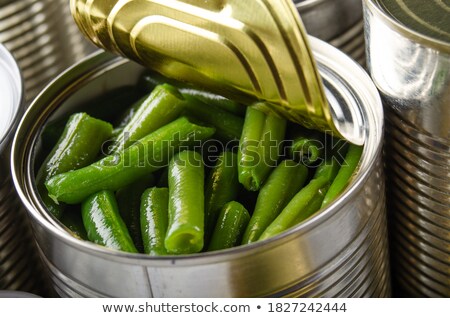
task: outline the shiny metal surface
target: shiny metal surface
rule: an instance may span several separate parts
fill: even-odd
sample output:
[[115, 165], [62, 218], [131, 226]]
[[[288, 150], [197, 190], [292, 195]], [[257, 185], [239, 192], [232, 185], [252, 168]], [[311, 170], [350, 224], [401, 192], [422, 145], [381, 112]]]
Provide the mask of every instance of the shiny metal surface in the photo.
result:
[[298, 11], [299, 12], [308, 34], [319, 38], [328, 42], [340, 36], [349, 30], [354, 25], [362, 20], [362, 4], [361, 0], [300, 0], [293, 0]]
[[40, 281], [39, 262], [37, 258], [36, 249], [25, 211], [22, 207], [11, 180], [9, 162], [11, 141], [23, 111], [22, 95], [23, 91], [20, 72], [15, 61], [5, 47], [0, 44], [0, 100], [2, 112], [0, 122], [0, 289], [18, 290], [40, 292], [37, 285]]
[[46, 84], [60, 72], [94, 50], [93, 46], [81, 35], [72, 19], [70, 12], [69, 0], [14, 0], [0, 3], [0, 40], [13, 54], [18, 62], [21, 69], [25, 84], [26, 101], [30, 102]]
[[153, 257], [113, 251], [72, 237], [60, 224], [47, 213], [33, 187], [34, 179], [33, 159], [40, 151], [39, 131], [47, 120], [52, 120], [76, 110], [78, 105], [113, 88], [136, 83], [144, 68], [133, 62], [104, 53], [94, 55], [62, 75], [48, 87], [31, 106], [21, 123], [13, 145], [12, 166], [14, 181], [31, 216], [41, 252], [51, 273], [53, 284], [59, 295], [67, 297], [242, 297], [265, 296], [339, 296], [390, 297], [390, 282], [388, 258], [383, 174], [381, 156], [381, 144], [383, 136], [383, 116], [380, 99], [371, 81], [359, 66], [342, 53], [319, 40], [310, 39], [329, 98], [335, 98], [342, 102], [348, 102], [347, 96], [353, 96], [353, 105], [363, 117], [366, 141], [360, 171], [347, 191], [330, 206], [306, 222], [278, 236], [266, 241], [225, 251], [174, 257]]
[[224, 96], [238, 100], [246, 104], [259, 100], [268, 102], [259, 104], [286, 118], [312, 128], [332, 132], [360, 146], [364, 143], [361, 118], [350, 109], [327, 103], [322, 83], [312, 56], [304, 28], [296, 9], [291, 0], [256, 0], [252, 1], [228, 0], [197, 1], [185, 0], [125, 0], [71, 0], [71, 10], [75, 20], [83, 33], [98, 46], [136, 61], [170, 78], [193, 83]]
[[[392, 217], [392, 247], [394, 278], [407, 295], [422, 297], [450, 297], [450, 79], [450, 41], [446, 42], [434, 32], [447, 23], [447, 30], [442, 29], [442, 35], [450, 32], [449, 20], [440, 22], [439, 15], [450, 10], [450, 6], [442, 1], [419, 2], [412, 0], [394, 2], [387, 0], [365, 0], [364, 7], [369, 68], [373, 79], [382, 96], [386, 113], [386, 162], [387, 167], [389, 212]], [[407, 18], [399, 8], [412, 8], [416, 16]], [[435, 10], [435, 19], [428, 20]], [[419, 6], [426, 5], [427, 11]]]

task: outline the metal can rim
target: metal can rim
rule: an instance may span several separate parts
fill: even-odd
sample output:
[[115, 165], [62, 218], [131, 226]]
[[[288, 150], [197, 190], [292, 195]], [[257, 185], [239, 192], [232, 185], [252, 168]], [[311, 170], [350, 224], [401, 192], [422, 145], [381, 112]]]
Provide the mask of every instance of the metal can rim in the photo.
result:
[[0, 148], [10, 139], [15, 130], [19, 123], [20, 119], [19, 114], [23, 113], [25, 107], [24, 102], [24, 84], [22, 75], [19, 67], [17, 62], [11, 53], [0, 42], [0, 57], [5, 60], [9, 69], [9, 72], [11, 76], [11, 86], [14, 86], [17, 91], [19, 98], [14, 105], [10, 105], [7, 107], [12, 107], [14, 110], [12, 117], [8, 124], [8, 129], [2, 137], [0, 134]]
[[422, 34], [401, 23], [397, 21], [383, 10], [374, 2], [376, 0], [364, 0], [365, 4], [373, 14], [377, 14], [378, 18], [382, 20], [391, 28], [395, 31], [409, 39], [417, 43], [425, 46], [445, 53], [450, 54], [450, 43], [436, 39], [432, 37]]
[[[340, 66], [343, 71], [348, 65], [352, 65], [351, 74], [356, 75], [355, 82], [363, 86], [368, 85], [367, 89], [371, 94], [370, 98], [373, 103], [372, 107], [374, 112], [372, 116], [377, 117], [377, 128], [371, 122], [371, 128], [378, 130], [376, 134], [372, 133], [373, 148], [370, 153], [371, 157], [367, 158], [367, 146], [363, 153], [365, 170], [360, 172], [343, 193], [325, 209], [301, 224], [292, 228], [277, 236], [267, 240], [226, 250], [189, 255], [173, 256], [160, 256], [156, 257], [143, 254], [134, 254], [108, 249], [90, 242], [82, 241], [72, 236], [59, 225], [55, 220], [51, 220], [44, 208], [30, 199], [30, 193], [29, 184], [33, 183], [31, 175], [22, 175], [21, 159], [31, 162], [32, 151], [19, 148], [25, 133], [30, 129], [27, 125], [27, 118], [33, 115], [35, 106], [41, 97], [52, 93], [55, 85], [62, 85], [61, 81], [70, 84], [70, 89], [76, 90], [75, 84], [92, 75], [100, 70], [104, 71], [120, 62], [124, 63], [128, 60], [103, 52], [95, 52], [56, 77], [36, 98], [22, 119], [14, 139], [11, 154], [11, 168], [13, 180], [22, 201], [32, 217], [54, 235], [75, 248], [91, 254], [101, 254], [103, 258], [128, 263], [139, 261], [155, 262], [154, 266], [165, 265], [169, 261], [177, 260], [177, 265], [183, 262], [194, 261], [198, 263], [208, 263], [209, 259], [227, 259], [237, 257], [243, 254], [247, 255], [269, 249], [294, 239], [315, 228], [331, 217], [350, 200], [357, 196], [362, 184], [368, 179], [371, 169], [380, 153], [384, 127], [381, 100], [374, 85], [365, 71], [355, 62], [343, 53], [323, 41], [311, 37], [312, 47], [319, 47], [323, 50], [328, 50], [332, 52], [330, 60], [335, 62], [344, 61], [345, 65]], [[93, 63], [97, 67], [88, 67]], [[26, 156], [20, 152], [27, 152]], [[22, 185], [26, 179], [26, 186]], [[367, 133], [370, 127], [366, 127]]]

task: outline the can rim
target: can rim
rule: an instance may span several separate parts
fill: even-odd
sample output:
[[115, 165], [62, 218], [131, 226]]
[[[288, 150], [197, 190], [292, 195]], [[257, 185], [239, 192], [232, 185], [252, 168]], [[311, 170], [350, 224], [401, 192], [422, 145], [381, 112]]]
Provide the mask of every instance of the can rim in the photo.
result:
[[3, 136], [0, 135], [0, 147], [3, 147], [4, 142], [11, 138], [11, 135], [15, 133], [15, 129], [18, 125], [20, 120], [19, 114], [23, 113], [25, 107], [24, 102], [24, 84], [23, 77], [17, 62], [11, 53], [7, 49], [4, 45], [0, 43], [0, 56], [5, 59], [5, 63], [6, 62], [9, 69], [9, 74], [11, 78], [11, 84], [17, 91], [19, 97], [15, 104], [9, 106], [13, 108], [13, 113], [11, 119], [8, 124], [8, 128]]
[[[32, 177], [25, 172], [29, 169], [21, 166], [21, 160], [25, 160], [26, 164], [31, 165], [32, 150], [26, 149], [18, 149], [24, 138], [18, 132], [30, 130], [26, 126], [28, 116], [33, 116], [34, 106], [41, 96], [52, 93], [52, 88], [60, 82], [69, 81], [74, 88], [77, 82], [81, 82], [100, 69], [105, 70], [112, 66], [116, 66], [118, 62], [123, 63], [128, 62], [125, 59], [105, 52], [97, 51], [71, 67], [54, 79], [38, 96], [23, 117], [14, 139], [11, 154], [11, 168], [13, 180], [22, 201], [31, 216], [48, 231], [55, 236], [74, 248], [92, 255], [100, 255], [104, 258], [127, 263], [139, 261], [144, 262], [150, 262], [155, 266], [163, 266], [169, 262], [175, 265], [183, 266], [186, 262], [193, 261], [201, 264], [208, 263], [213, 257], [215, 261], [228, 260], [244, 255], [257, 254], [295, 239], [318, 226], [331, 217], [360, 192], [361, 184], [366, 181], [372, 169], [366, 169], [358, 174], [339, 197], [327, 207], [304, 222], [276, 236], [266, 240], [225, 250], [188, 255], [152, 256], [144, 254], [135, 254], [109, 249], [91, 242], [79, 240], [66, 231], [57, 221], [50, 217], [41, 204], [37, 204], [31, 196], [29, 185], [33, 183]], [[363, 76], [361, 86], [370, 82], [370, 90], [374, 95], [372, 96], [382, 112], [381, 100], [374, 85], [365, 71], [355, 62], [343, 53], [323, 41], [311, 38], [313, 47], [319, 45], [333, 52], [333, 59], [337, 56], [356, 67], [351, 72]], [[376, 136], [376, 149], [371, 153], [372, 157], [365, 160], [365, 167], [373, 167], [381, 151], [381, 145], [383, 126], [383, 118], [379, 118], [381, 135]], [[34, 144], [32, 140], [37, 137], [27, 135], [27, 144]], [[367, 158], [367, 147], [365, 147], [361, 158]], [[92, 63], [97, 67], [89, 67]], [[175, 260], [181, 262], [175, 264]]]
[[430, 48], [450, 54], [450, 43], [435, 38], [421, 33], [396, 20], [386, 12], [375, 2], [377, 0], [364, 0], [365, 5], [370, 8], [370, 12], [377, 14], [378, 18], [382, 19], [387, 25], [395, 31], [409, 39], [420, 44]]

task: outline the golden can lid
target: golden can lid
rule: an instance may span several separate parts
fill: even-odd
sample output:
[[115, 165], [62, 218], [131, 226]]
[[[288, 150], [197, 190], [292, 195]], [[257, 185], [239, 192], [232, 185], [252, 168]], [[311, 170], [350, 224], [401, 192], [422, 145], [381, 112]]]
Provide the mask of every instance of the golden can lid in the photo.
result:
[[200, 87], [247, 104], [262, 100], [269, 110], [308, 127], [331, 132], [356, 144], [364, 144], [363, 128], [359, 118], [353, 118], [351, 110], [330, 108], [303, 25], [292, 0], [255, 0], [251, 1], [229, 0], [71, 0], [71, 10], [76, 22], [84, 34], [98, 46], [130, 58], [168, 77], [195, 84]]

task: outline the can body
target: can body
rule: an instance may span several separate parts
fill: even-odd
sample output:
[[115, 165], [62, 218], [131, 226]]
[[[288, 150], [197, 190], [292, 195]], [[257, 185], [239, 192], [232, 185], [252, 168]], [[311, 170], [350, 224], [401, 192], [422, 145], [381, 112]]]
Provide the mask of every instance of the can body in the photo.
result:
[[295, 4], [307, 31], [311, 35], [326, 41], [350, 56], [360, 64], [365, 66], [365, 53], [364, 34], [362, 8], [362, 2], [359, 0], [294, 0]]
[[[30, 213], [40, 248], [51, 273], [54, 287], [61, 296], [78, 297], [209, 297], [302, 296], [381, 297], [390, 295], [383, 173], [380, 157], [383, 128], [383, 116], [379, 96], [368, 77], [358, 65], [332, 47], [316, 39], [311, 39], [328, 93], [342, 101], [355, 102], [356, 109], [365, 119], [367, 139], [362, 161], [361, 172], [347, 191], [328, 208], [304, 223], [272, 239], [223, 251], [184, 256], [155, 257], [113, 251], [71, 237], [56, 220], [49, 216], [32, 189], [34, 176], [32, 158], [40, 152], [39, 132], [45, 121], [76, 111], [78, 105], [110, 89], [135, 83], [144, 69], [137, 64], [105, 53], [96, 54], [73, 68], [50, 85], [31, 106], [21, 123], [13, 145], [13, 175], [23, 201]], [[336, 59], [346, 65], [332, 65]], [[343, 79], [340, 74], [356, 77]], [[359, 96], [357, 100], [352, 100], [352, 94]], [[69, 91], [68, 84], [75, 84]]]
[[418, 32], [398, 23], [383, 10], [376, 1], [365, 0], [366, 39], [368, 50], [369, 66], [372, 77], [382, 96], [386, 115], [386, 163], [387, 169], [389, 214], [392, 220], [392, 248], [394, 277], [401, 291], [408, 295], [424, 297], [450, 296], [450, 129], [450, 43], [436, 41]]
[[69, 0], [17, 0], [0, 3], [0, 40], [15, 57], [22, 71], [25, 87], [25, 96], [26, 102], [30, 102], [47, 83], [60, 72], [94, 50], [93, 46], [80, 34], [70, 14]]
[[41, 274], [34, 241], [28, 221], [26, 212], [22, 207], [11, 180], [9, 162], [11, 141], [23, 110], [22, 95], [23, 91], [21, 78], [19, 70], [14, 60], [6, 48], [0, 45], [0, 97], [2, 108], [2, 113], [0, 123], [0, 289], [31, 291], [38, 292], [42, 291], [39, 287]]

